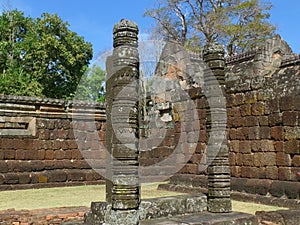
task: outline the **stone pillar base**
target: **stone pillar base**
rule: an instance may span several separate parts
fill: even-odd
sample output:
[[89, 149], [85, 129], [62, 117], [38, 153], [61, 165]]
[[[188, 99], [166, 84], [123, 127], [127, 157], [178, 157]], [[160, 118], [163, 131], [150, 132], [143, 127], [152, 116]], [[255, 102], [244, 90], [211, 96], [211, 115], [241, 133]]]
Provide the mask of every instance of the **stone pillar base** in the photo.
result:
[[104, 218], [105, 223], [102, 224], [105, 225], [138, 225], [139, 223], [139, 215], [138, 210], [113, 210], [110, 205], [109, 207], [108, 205]]
[[105, 202], [93, 202], [91, 206], [91, 211], [85, 214], [84, 224], [87, 225], [123, 225], [121, 224], [130, 225], [134, 225], [139, 224], [138, 221], [140, 221], [157, 218], [167, 217], [187, 214], [203, 212], [207, 210], [207, 199], [206, 195], [202, 194], [196, 195], [186, 195], [169, 197], [149, 199], [146, 199], [141, 202], [139, 209], [135, 210], [113, 210], [112, 205]]
[[232, 206], [231, 199], [229, 198], [211, 198], [213, 199], [208, 199], [208, 211], [212, 213], [228, 213], [232, 211]]
[[139, 223], [139, 211], [137, 210], [114, 210], [112, 209], [112, 205], [105, 202], [93, 202], [91, 208], [91, 212], [85, 214], [85, 224], [88, 225], [138, 225]]

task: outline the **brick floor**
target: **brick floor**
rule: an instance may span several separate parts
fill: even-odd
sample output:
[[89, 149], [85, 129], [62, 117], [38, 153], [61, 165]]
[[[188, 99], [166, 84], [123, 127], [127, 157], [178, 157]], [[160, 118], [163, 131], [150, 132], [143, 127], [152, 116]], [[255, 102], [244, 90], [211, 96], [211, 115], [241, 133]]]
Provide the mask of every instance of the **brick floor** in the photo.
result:
[[19, 210], [11, 209], [0, 211], [0, 225], [51, 225], [68, 224], [66, 223], [73, 224], [83, 224], [83, 218], [85, 212], [89, 211], [89, 207], [63, 207], [59, 208], [40, 209], [34, 210]]

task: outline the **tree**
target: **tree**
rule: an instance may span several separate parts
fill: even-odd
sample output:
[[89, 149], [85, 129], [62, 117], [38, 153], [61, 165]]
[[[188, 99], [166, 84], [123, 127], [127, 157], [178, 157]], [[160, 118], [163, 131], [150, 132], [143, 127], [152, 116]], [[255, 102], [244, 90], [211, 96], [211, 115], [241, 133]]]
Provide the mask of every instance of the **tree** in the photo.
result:
[[272, 6], [267, 0], [156, 0], [157, 5], [153, 8], [146, 11], [145, 15], [153, 18], [156, 22], [155, 31], [163, 35], [168, 40], [174, 40], [191, 50], [200, 50], [199, 47], [209, 44], [213, 42], [218, 42], [225, 45], [227, 50], [227, 54], [231, 55], [264, 43], [265, 40], [274, 35], [275, 28], [268, 20], [270, 16], [268, 12]]
[[[25, 17], [23, 12], [15, 10], [3, 12], [0, 18], [0, 72], [2, 75], [0, 82], [0, 93], [2, 94], [35, 96], [57, 98], [71, 98], [75, 92], [81, 77], [88, 68], [89, 61], [92, 57], [92, 45], [79, 36], [68, 28], [69, 24], [65, 22], [56, 14], [52, 15], [45, 13], [39, 18], [34, 19], [30, 17]], [[20, 81], [15, 84], [13, 84], [16, 80]]]
[[79, 84], [77, 89], [75, 98], [79, 100], [88, 100], [96, 102], [104, 102], [105, 100], [105, 93], [106, 95], [105, 87], [106, 75], [105, 71], [95, 64], [91, 67], [91, 68], [87, 70], [86, 74], [82, 77], [80, 84]]

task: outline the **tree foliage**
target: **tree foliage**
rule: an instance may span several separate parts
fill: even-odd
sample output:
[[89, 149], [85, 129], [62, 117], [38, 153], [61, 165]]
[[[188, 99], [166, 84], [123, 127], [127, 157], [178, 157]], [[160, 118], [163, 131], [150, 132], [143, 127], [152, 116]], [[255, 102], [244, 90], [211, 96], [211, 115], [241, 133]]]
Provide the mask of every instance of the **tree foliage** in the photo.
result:
[[68, 28], [69, 24], [65, 22], [56, 14], [52, 15], [46, 13], [42, 14], [40, 18], [32, 19], [34, 18], [24, 16], [23, 12], [15, 10], [3, 12], [0, 18], [0, 94], [21, 95], [35, 96], [57, 98], [70, 98], [75, 92], [81, 77], [85, 72], [92, 56], [92, 45], [84, 41], [84, 39]]
[[225, 45], [227, 49], [227, 54], [230, 55], [263, 43], [268, 38], [274, 34], [275, 28], [268, 20], [270, 16], [268, 12], [272, 6], [267, 0], [156, 0], [156, 4], [153, 8], [146, 11], [145, 15], [154, 18], [156, 22], [155, 31], [163, 35], [168, 40], [174, 40], [180, 43], [189, 49], [194, 50], [199, 50], [199, 47], [214, 42], [218, 42]]
[[88, 69], [86, 73], [82, 78], [79, 84], [77, 89], [75, 98], [79, 100], [87, 100], [97, 102], [104, 102], [105, 100], [106, 89], [105, 88], [106, 74], [104, 70], [100, 67], [95, 64], [89, 69]]

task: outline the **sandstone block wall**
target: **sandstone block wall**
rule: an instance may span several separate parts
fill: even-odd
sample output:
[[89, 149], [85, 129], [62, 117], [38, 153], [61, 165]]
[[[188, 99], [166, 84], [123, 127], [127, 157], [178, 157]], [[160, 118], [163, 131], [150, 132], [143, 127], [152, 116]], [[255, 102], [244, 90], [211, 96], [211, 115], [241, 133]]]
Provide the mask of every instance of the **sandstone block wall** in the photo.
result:
[[197, 173], [199, 164], [205, 164], [205, 159], [204, 155], [206, 136], [206, 129], [205, 125], [206, 121], [206, 101], [199, 88], [187, 91], [188, 101], [171, 101], [170, 92], [164, 93], [164, 102], [156, 103], [148, 117], [143, 123], [142, 132], [141, 159], [140, 157], [141, 175], [144, 181], [151, 181], [167, 179], [178, 172], [183, 173], [188, 172]]
[[[300, 169], [299, 159], [300, 155], [300, 78], [299, 70], [300, 66], [299, 56], [293, 54], [287, 44], [279, 36], [267, 42], [263, 48], [253, 50], [227, 59], [226, 74], [227, 125], [228, 144], [232, 181], [232, 189], [257, 194], [270, 194], [277, 197], [299, 198], [300, 192], [300, 178], [297, 173]], [[188, 162], [184, 170], [172, 179], [170, 183], [184, 183], [183, 178], [186, 174], [186, 181], [190, 180], [190, 175], [197, 175], [200, 172], [192, 168], [197, 168], [192, 162]], [[203, 181], [203, 176], [198, 178]], [[194, 176], [193, 179], [198, 179]]]
[[[246, 60], [240, 59], [234, 62], [229, 62], [227, 66], [227, 82], [228, 126], [231, 168], [231, 172], [233, 177], [253, 178], [286, 181], [298, 181], [297, 172], [300, 168], [299, 160], [300, 146], [300, 128], [299, 117], [300, 109], [299, 66], [297, 58], [290, 56], [285, 43], [281, 40], [275, 39], [268, 42], [263, 52], [259, 51], [254, 55]], [[267, 58], [271, 62], [265, 62]], [[261, 67], [265, 69], [257, 69]]]
[[[262, 84], [262, 88], [245, 91], [229, 93], [228, 98], [228, 123], [229, 139], [228, 143], [230, 148], [231, 172], [232, 176], [237, 177], [267, 179], [287, 181], [298, 181], [297, 172], [299, 169], [299, 149], [300, 136], [299, 129], [299, 117], [300, 107], [299, 109], [300, 96], [288, 86], [292, 84], [297, 84], [297, 74], [281, 74], [276, 78], [274, 77], [266, 79]], [[289, 83], [283, 83], [285, 87], [281, 87], [276, 83], [281, 79], [288, 79]], [[291, 94], [286, 94], [283, 89], [290, 89]]]
[[[57, 100], [22, 97], [0, 96], [0, 103], [0, 189], [7, 189], [68, 185], [101, 181], [102, 177], [94, 171], [82, 156], [82, 150], [94, 150], [100, 152], [97, 142], [105, 140], [105, 112], [102, 106], [94, 106], [87, 103], [75, 105], [71, 102]], [[77, 134], [81, 129], [85, 136], [94, 134], [94, 129], [88, 129], [88, 124], [87, 115], [93, 115], [94, 121], [98, 136], [97, 140], [88, 143], [88, 145], [78, 147], [80, 135], [74, 136], [74, 126], [77, 130]], [[83, 116], [75, 121], [72, 117], [76, 113]]]

